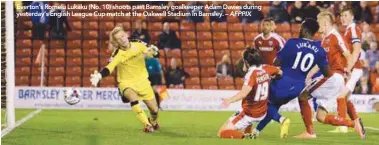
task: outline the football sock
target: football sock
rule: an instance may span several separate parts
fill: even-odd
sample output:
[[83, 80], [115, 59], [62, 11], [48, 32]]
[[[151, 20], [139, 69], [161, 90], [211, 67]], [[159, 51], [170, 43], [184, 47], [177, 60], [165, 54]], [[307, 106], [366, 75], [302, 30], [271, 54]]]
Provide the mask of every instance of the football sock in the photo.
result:
[[246, 129], [245, 127], [244, 133], [251, 133], [252, 131], [252, 125], [249, 125]]
[[325, 118], [324, 122], [323, 123], [332, 125], [337, 126], [343, 126], [354, 127], [354, 125], [353, 121], [349, 120], [347, 120], [343, 118], [333, 115], [327, 115]]
[[141, 108], [139, 103], [137, 102], [139, 101], [134, 101], [132, 102], [131, 103], [132, 111], [136, 113], [137, 117], [142, 123], [146, 125], [150, 125], [151, 127], [151, 125], [148, 120], [148, 118], [144, 110], [141, 109], [143, 108]]
[[358, 118], [358, 117], [357, 113], [353, 104], [349, 99], [346, 103], [347, 103], [347, 110], [348, 114], [352, 121], [353, 120], [354, 120]]
[[347, 110], [346, 99], [344, 98], [338, 98], [337, 101], [337, 108], [338, 116], [344, 119], [345, 119], [347, 114]]
[[158, 118], [158, 112], [150, 112], [151, 118], [151, 122], [152, 120], [153, 124], [155, 124]]
[[266, 125], [270, 122], [272, 118], [268, 115], [264, 118], [264, 119], [259, 122], [256, 128], [256, 130], [261, 131], [263, 130]]
[[280, 117], [279, 122], [280, 123], [282, 124], [283, 122], [286, 118], [284, 117]]
[[221, 132], [220, 136], [221, 138], [232, 139], [242, 139], [244, 136], [244, 134], [238, 131], [234, 130], [225, 130]]
[[307, 131], [310, 134], [314, 134], [314, 130], [312, 120], [312, 113], [311, 108], [307, 100], [305, 101], [303, 101], [299, 99], [299, 103], [302, 117]]
[[158, 108], [160, 108], [160, 97], [158, 93], [157, 92], [153, 93], [155, 94], [155, 98], [157, 102]]

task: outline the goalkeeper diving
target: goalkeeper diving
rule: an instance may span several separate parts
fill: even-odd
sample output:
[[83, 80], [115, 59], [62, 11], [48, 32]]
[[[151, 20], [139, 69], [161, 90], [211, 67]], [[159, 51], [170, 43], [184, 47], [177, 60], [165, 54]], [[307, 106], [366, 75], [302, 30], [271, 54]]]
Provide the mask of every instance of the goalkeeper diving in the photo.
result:
[[[144, 125], [143, 132], [152, 132], [155, 130], [159, 129], [159, 125], [157, 121], [158, 117], [158, 108], [156, 100], [154, 94], [153, 90], [148, 79], [148, 73], [146, 69], [145, 62], [145, 57], [152, 57], [158, 53], [158, 48], [153, 45], [147, 46], [141, 42], [130, 42], [128, 38], [128, 34], [120, 27], [115, 27], [110, 34], [110, 41], [109, 43], [110, 47], [114, 49], [113, 57], [106, 67], [105, 67], [99, 72], [95, 71], [91, 76], [90, 80], [92, 85], [96, 87], [101, 79], [105, 77], [110, 75], [116, 68], [118, 88], [122, 97], [125, 97], [121, 100], [126, 100], [130, 101], [131, 107], [133, 112], [135, 112], [138, 118]], [[149, 109], [150, 113], [149, 119], [140, 105], [139, 101], [143, 101]]]

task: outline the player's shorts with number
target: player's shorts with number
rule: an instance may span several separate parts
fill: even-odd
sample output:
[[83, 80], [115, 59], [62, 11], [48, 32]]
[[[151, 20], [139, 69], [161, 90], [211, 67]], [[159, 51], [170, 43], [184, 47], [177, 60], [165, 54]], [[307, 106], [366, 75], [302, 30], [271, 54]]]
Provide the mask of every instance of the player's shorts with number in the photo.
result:
[[331, 77], [327, 78], [320, 76], [313, 79], [311, 83], [306, 89], [311, 93], [312, 97], [317, 98], [317, 104], [322, 107], [326, 109], [328, 112], [332, 112], [336, 109], [337, 105], [337, 101], [336, 103], [337, 98], [343, 90], [344, 88], [344, 76], [338, 73], [334, 73]]
[[351, 76], [349, 80], [347, 81], [346, 86], [351, 92], [353, 92], [355, 87], [357, 83], [360, 79], [363, 74], [363, 70], [362, 69], [358, 69], [354, 68], [351, 74]]
[[118, 86], [119, 90], [123, 93], [126, 89], [131, 89], [136, 92], [136, 93], [139, 97], [139, 100], [149, 100], [154, 99], [154, 93], [152, 88], [150, 84], [150, 82], [147, 78], [145, 79], [140, 81], [132, 84], [128, 83], [119, 83]]
[[246, 112], [241, 109], [241, 110], [236, 112], [234, 115], [229, 118], [229, 122], [230, 122], [234, 125], [237, 130], [241, 130], [246, 128], [253, 123], [257, 123], [262, 120], [263, 120], [266, 115], [266, 114], [263, 115], [259, 117], [252, 117], [246, 114]]

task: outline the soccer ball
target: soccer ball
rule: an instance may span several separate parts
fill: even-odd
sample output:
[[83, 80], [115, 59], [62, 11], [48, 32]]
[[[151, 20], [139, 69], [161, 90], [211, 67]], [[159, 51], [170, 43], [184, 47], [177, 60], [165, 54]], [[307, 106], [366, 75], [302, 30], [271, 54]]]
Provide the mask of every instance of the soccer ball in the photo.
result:
[[67, 88], [65, 95], [64, 94], [64, 99], [67, 104], [74, 105], [80, 102], [80, 98], [81, 94], [80, 94], [79, 90], [78, 90], [74, 88], [69, 88], [68, 90]]

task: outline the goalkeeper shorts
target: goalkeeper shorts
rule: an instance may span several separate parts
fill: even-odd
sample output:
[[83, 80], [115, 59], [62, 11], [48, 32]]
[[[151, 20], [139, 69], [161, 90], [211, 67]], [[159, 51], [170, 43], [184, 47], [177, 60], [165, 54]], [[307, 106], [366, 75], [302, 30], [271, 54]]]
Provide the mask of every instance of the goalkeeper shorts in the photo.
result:
[[[145, 79], [139, 82], [134, 84], [126, 83], [119, 83], [118, 86], [120, 93], [122, 97], [126, 97], [124, 96], [123, 95], [125, 90], [127, 89], [131, 89], [139, 96], [138, 100], [150, 100], [155, 99], [154, 97], [154, 93], [153, 89], [150, 84], [150, 81], [147, 79]], [[129, 101], [125, 98], [124, 100], [123, 98], [123, 102], [126, 103]]]

